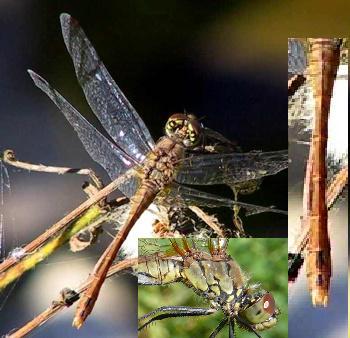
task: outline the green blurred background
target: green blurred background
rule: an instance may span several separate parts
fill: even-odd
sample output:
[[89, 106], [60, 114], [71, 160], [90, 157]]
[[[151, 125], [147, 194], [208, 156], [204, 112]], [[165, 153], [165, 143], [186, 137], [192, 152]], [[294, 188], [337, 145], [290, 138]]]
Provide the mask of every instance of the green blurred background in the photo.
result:
[[[239, 263], [243, 271], [247, 273], [251, 278], [251, 283], [260, 283], [263, 289], [267, 290], [273, 293], [277, 304], [281, 312], [277, 325], [273, 328], [260, 332], [264, 338], [284, 338], [288, 336], [288, 302], [287, 297], [288, 289], [287, 285], [288, 281], [287, 272], [287, 239], [240, 239], [236, 238], [229, 241], [228, 251], [233, 258]], [[202, 317], [171, 318], [156, 322], [140, 332], [138, 336], [144, 338], [149, 337], [176, 338], [209, 337], [210, 333], [214, 330], [223, 317], [222, 313], [220, 312], [213, 315]], [[190, 289], [181, 283], [174, 283], [166, 286], [139, 286], [138, 309], [139, 316], [143, 315], [161, 306], [178, 305], [201, 307], [209, 307], [207, 302], [197, 295]], [[241, 329], [236, 326], [237, 338], [243, 338], [256, 337], [253, 333]], [[228, 337], [228, 327], [226, 326], [220, 333], [218, 337]]]

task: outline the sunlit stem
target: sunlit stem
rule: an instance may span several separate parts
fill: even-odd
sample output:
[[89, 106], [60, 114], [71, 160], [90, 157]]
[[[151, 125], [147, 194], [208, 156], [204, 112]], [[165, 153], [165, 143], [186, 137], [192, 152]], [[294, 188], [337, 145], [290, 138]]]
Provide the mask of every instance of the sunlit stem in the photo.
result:
[[[67, 228], [67, 225], [79, 219], [94, 205], [98, 203], [115, 190], [129, 177], [130, 173], [127, 172], [113, 181], [101, 190], [84, 202], [61, 219], [40, 235], [34, 240], [22, 248], [21, 249], [21, 254], [19, 258], [14, 255], [12, 255], [3, 261], [0, 265], [0, 271], [3, 272], [8, 271], [12, 267], [18, 264], [19, 259], [27, 258], [24, 256], [30, 255], [35, 252], [44, 245], [51, 241], [51, 238], [56, 238], [56, 235]], [[0, 275], [0, 280], [3, 280], [2, 275]], [[126, 200], [122, 203], [126, 203]]]
[[39, 248], [35, 251], [26, 255], [23, 259], [0, 275], [0, 290], [17, 279], [25, 272], [35, 267], [39, 263], [50, 255], [60, 247], [69, 241], [70, 238], [80, 231], [98, 220], [102, 222], [102, 209], [96, 205], [86, 211], [79, 219], [75, 221], [65, 230], [59, 235], [55, 237]]

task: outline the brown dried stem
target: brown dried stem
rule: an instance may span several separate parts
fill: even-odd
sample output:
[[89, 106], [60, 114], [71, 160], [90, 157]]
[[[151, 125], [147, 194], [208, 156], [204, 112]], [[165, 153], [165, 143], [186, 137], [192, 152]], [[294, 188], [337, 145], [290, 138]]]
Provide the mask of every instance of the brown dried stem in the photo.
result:
[[0, 273], [13, 266], [22, 258], [28, 254], [33, 252], [41, 246], [53, 236], [57, 235], [61, 231], [68, 225], [73, 221], [79, 217], [84, 212], [88, 209], [95, 204], [99, 202], [115, 190], [131, 175], [132, 171], [129, 171], [115, 180], [84, 202], [71, 212], [56, 223], [50, 228], [40, 235], [34, 240], [25, 246], [21, 250], [21, 256], [17, 257], [13, 255], [4, 260], [0, 265]]
[[63, 167], [49, 166], [41, 164], [34, 164], [17, 160], [15, 154], [13, 150], [8, 149], [4, 151], [2, 157], [4, 162], [12, 166], [30, 171], [42, 172], [49, 173], [53, 173], [61, 175], [70, 173], [71, 174], [86, 175], [90, 177], [90, 178], [99, 189], [102, 189], [103, 185], [101, 180], [95, 173], [92, 169], [79, 169], [75, 168]]
[[[24, 336], [28, 334], [43, 324], [65, 308], [69, 307], [71, 305], [79, 299], [78, 295], [85, 291], [89, 286], [92, 280], [88, 280], [83, 283], [77, 288], [73, 291], [69, 292], [75, 296], [70, 299], [62, 300], [62, 296], [58, 297], [58, 299], [52, 302], [52, 305], [22, 327], [14, 332], [5, 336], [11, 338], [19, 338]], [[136, 265], [139, 259], [136, 258], [132, 258], [130, 259], [126, 259], [120, 262], [115, 263], [108, 271], [107, 278], [110, 277], [123, 270], [125, 270]]]
[[216, 233], [222, 238], [226, 237], [225, 234], [225, 233], [217, 219], [213, 216], [206, 214], [203, 210], [196, 206], [191, 205], [190, 207], [189, 205], [189, 209], [193, 212], [208, 225], [213, 229], [215, 233]]

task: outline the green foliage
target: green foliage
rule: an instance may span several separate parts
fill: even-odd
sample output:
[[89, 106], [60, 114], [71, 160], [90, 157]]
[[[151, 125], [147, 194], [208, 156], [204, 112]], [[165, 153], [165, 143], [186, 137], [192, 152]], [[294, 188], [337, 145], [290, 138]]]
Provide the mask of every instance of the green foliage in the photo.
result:
[[[251, 283], [260, 283], [264, 289], [273, 293], [277, 304], [281, 312], [277, 325], [273, 328], [261, 332], [262, 338], [284, 338], [288, 336], [288, 319], [287, 315], [288, 307], [287, 295], [288, 289], [287, 266], [287, 239], [230, 239], [228, 250], [231, 256], [239, 263], [241, 267], [251, 279]], [[164, 338], [177, 337], [187, 338], [198, 337], [208, 337], [218, 324], [223, 317], [221, 312], [213, 315], [202, 317], [169, 318], [152, 324], [140, 333], [138, 337], [160, 337]], [[139, 311], [138, 315], [140, 316], [158, 307], [168, 305], [180, 305], [209, 307], [207, 302], [199, 297], [190, 289], [181, 283], [177, 283], [166, 286], [145, 286], [139, 287]], [[256, 336], [252, 333], [241, 329], [236, 326], [236, 332], [237, 338], [249, 338]], [[227, 327], [222, 330], [218, 337], [228, 337], [228, 329]]]

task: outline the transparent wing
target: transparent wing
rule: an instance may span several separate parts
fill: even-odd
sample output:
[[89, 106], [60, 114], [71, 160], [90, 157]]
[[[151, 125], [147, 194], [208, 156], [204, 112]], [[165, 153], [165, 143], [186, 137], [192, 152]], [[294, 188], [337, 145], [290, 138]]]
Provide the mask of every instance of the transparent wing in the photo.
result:
[[[106, 138], [97, 130], [63, 97], [54, 89], [50, 85], [47, 81], [34, 72], [29, 70], [29, 73], [35, 84], [39, 88], [51, 99], [62, 112], [77, 133], [84, 147], [93, 160], [100, 164], [106, 171], [111, 178], [114, 179], [125, 173], [129, 169], [137, 164], [133, 159], [128, 156], [124, 151], [120, 149]], [[132, 178], [131, 180], [121, 186], [120, 189], [126, 196], [131, 197], [136, 190], [137, 186], [136, 178]]]
[[209, 152], [215, 153], [222, 152], [220, 153], [227, 152], [225, 153], [231, 152], [235, 152], [240, 151], [239, 147], [236, 143], [229, 140], [224, 136], [218, 132], [206, 127], [203, 127], [202, 130], [204, 145], [205, 145], [204, 149]]
[[103, 126], [115, 142], [127, 153], [136, 160], [143, 160], [145, 156], [150, 150], [154, 146], [154, 142], [146, 126], [136, 111], [129, 102], [116, 84], [99, 58], [95, 50], [76, 20], [67, 14], [62, 14], [60, 18], [63, 37], [68, 51], [72, 58], [77, 78], [85, 94], [85, 96], [91, 108]]
[[288, 168], [288, 150], [281, 150], [283, 151], [265, 152], [233, 153], [225, 154], [209, 154], [191, 156], [185, 159], [181, 165], [176, 177], [176, 181], [180, 183], [189, 184], [203, 185], [226, 184], [231, 185], [235, 183], [261, 178], [265, 176], [277, 174], [280, 171]]
[[[149, 256], [150, 259], [154, 259], [155, 256], [159, 257], [159, 259], [170, 258], [179, 255], [173, 247], [171, 241], [167, 238], [139, 238], [138, 245], [139, 257], [142, 256], [141, 261], [147, 261]], [[188, 236], [186, 239], [182, 238], [181, 239], [173, 238], [172, 241], [177, 243], [181, 249], [183, 246], [186, 241], [191, 247], [195, 247], [200, 250], [208, 252], [208, 239], [202, 239], [192, 236]], [[163, 257], [160, 257], [160, 254], [163, 254]]]
[[225, 198], [212, 194], [188, 187], [173, 183], [170, 191], [166, 197], [166, 200], [169, 205], [174, 205], [176, 204], [180, 206], [193, 205], [201, 207], [208, 207], [212, 208], [219, 207], [226, 207], [232, 209], [234, 205], [240, 206], [242, 208], [246, 210], [246, 215], [250, 215], [265, 212], [270, 212], [283, 214], [287, 214], [287, 212], [277, 209], [273, 207], [264, 207], [246, 203], [238, 202], [228, 198]]
[[305, 69], [306, 71], [307, 62], [307, 58], [304, 44], [299, 40], [294, 38], [289, 38], [288, 41], [288, 74], [300, 75], [304, 75]]

